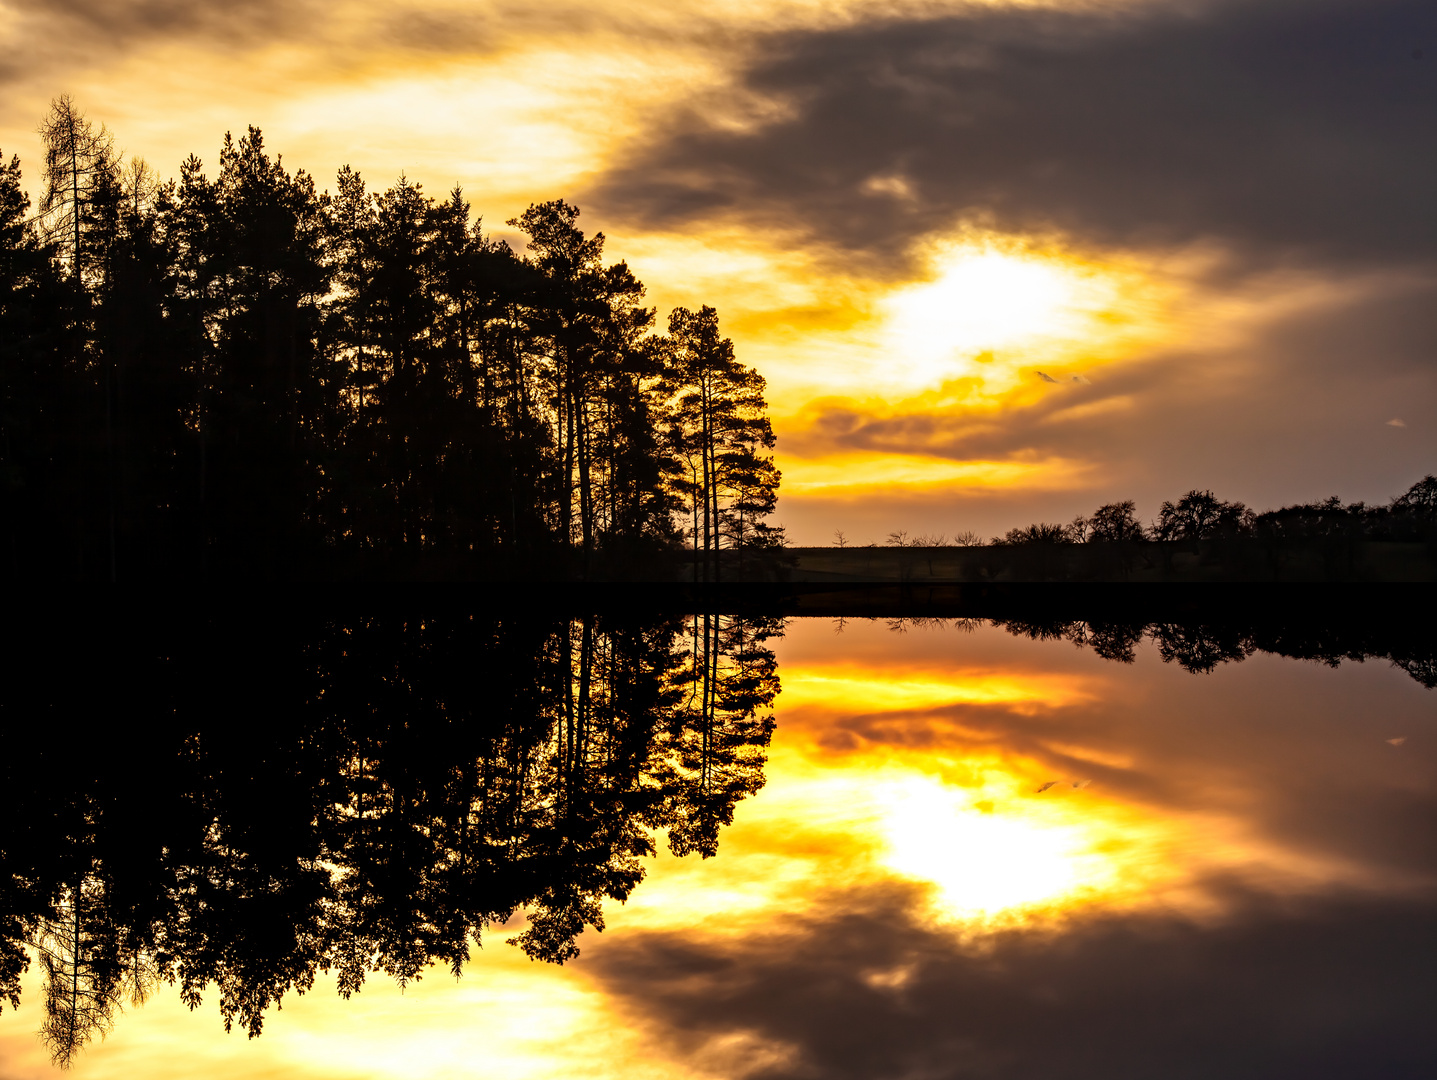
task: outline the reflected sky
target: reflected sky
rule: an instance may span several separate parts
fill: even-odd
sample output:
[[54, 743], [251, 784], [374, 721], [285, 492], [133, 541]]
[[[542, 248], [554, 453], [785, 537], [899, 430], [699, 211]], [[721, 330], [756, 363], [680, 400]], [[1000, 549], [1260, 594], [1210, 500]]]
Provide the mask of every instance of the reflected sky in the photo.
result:
[[[532, 963], [502, 940], [522, 929], [522, 917], [489, 934], [460, 981], [437, 969], [402, 990], [378, 976], [345, 1003], [326, 979], [270, 1016], [259, 1039], [224, 1034], [211, 1001], [191, 1014], [165, 986], [78, 1058], [77, 1076], [624, 1077], [1156, 1076], [1429, 1076], [1437, 1054], [1430, 1023], [1437, 906], [1437, 718], [1431, 691], [1383, 659], [1331, 667], [1261, 653], [1196, 676], [1142, 644], [1128, 666], [1062, 640], [1030, 641], [988, 624], [797, 619], [776, 644], [782, 688], [763, 790], [739, 804], [714, 859], [650, 857], [645, 880], [625, 904], [608, 904], [605, 932], [583, 934], [580, 958], [562, 967]], [[56, 1076], [35, 1036], [41, 996], [32, 970], [20, 1011], [0, 1016], [0, 1078]]]

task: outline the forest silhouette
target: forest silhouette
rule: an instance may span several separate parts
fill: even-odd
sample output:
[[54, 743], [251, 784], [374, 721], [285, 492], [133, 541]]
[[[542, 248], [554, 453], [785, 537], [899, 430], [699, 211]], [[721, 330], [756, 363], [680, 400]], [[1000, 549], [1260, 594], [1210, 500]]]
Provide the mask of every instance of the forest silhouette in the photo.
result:
[[328, 971], [346, 998], [378, 971], [404, 983], [437, 962], [458, 975], [486, 930], [525, 916], [511, 940], [535, 960], [564, 963], [586, 927], [603, 928], [602, 902], [630, 895], [661, 832], [674, 854], [712, 856], [737, 803], [761, 787], [778, 681], [766, 638], [781, 630], [781, 620], [713, 615], [676, 617], [588, 614], [572, 617], [373, 616], [297, 618], [277, 627], [229, 617], [135, 625], [118, 641], [109, 620], [95, 619], [8, 651], [23, 658], [0, 694], [0, 1001], [19, 1006], [20, 978], [34, 954], [45, 982], [43, 1040], [61, 1066], [159, 983], [173, 984], [192, 1009], [214, 986], [224, 1023], [259, 1035], [266, 1011]]
[[719, 548], [758, 552], [782, 544], [782, 532], [767, 524], [779, 483], [761, 376], [738, 362], [712, 308], [674, 309], [662, 334], [638, 280], [625, 263], [604, 264], [604, 237], [578, 228], [579, 209], [558, 200], [536, 204], [508, 223], [528, 237], [526, 256], [484, 234], [458, 188], [436, 201], [404, 177], [379, 194], [346, 165], [332, 194], [270, 155], [259, 129], [224, 141], [214, 176], [192, 155], [175, 181], [160, 182], [142, 160], [122, 158], [109, 134], [60, 97], [42, 124], [44, 193], [32, 217], [18, 159], [0, 160], [0, 553], [10, 578], [134, 580], [676, 576], [687, 548], [695, 581], [720, 576]]

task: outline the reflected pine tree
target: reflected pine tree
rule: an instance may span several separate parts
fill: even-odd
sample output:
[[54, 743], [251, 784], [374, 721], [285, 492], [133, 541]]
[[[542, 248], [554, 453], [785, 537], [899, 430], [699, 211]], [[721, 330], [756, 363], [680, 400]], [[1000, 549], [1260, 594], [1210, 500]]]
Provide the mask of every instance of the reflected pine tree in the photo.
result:
[[[4, 786], [0, 849], [0, 992], [15, 1006], [28, 951], [38, 957], [45, 984], [44, 1041], [61, 1067], [160, 980], [174, 985], [191, 1009], [216, 990], [223, 1022], [257, 1036], [269, 1009], [329, 971], [346, 998], [378, 971], [405, 984], [438, 962], [457, 976], [488, 929], [500, 926], [532, 959], [558, 963], [577, 957], [580, 934], [603, 927], [603, 903], [631, 895], [663, 830], [674, 853], [712, 855], [738, 801], [761, 788], [777, 678], [767, 639], [782, 630], [777, 620], [708, 616], [692, 620], [589, 614], [566, 618], [356, 617], [277, 629], [211, 621], [147, 633], [70, 635], [66, 648], [11, 648], [14, 674], [0, 697], [0, 779]], [[90, 738], [57, 740], [54, 734], [106, 716]]]
[[762, 767], [775, 722], [769, 710], [779, 688], [775, 656], [764, 642], [782, 632], [782, 619], [704, 614], [690, 617], [688, 666], [680, 678], [687, 684], [685, 698], [673, 715], [665, 780], [671, 802], [670, 847], [676, 856], [698, 851], [704, 859], [716, 854], [719, 829], [731, 823], [736, 803], [763, 785]]

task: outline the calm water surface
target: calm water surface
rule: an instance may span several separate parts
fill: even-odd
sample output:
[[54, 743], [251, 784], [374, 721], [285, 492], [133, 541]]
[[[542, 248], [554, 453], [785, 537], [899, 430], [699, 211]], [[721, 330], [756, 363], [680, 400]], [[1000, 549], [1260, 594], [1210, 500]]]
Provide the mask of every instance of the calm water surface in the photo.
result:
[[[792, 619], [706, 633], [698, 620], [540, 627], [501, 645], [492, 627], [455, 645], [442, 628], [333, 628], [282, 677], [265, 658], [199, 728], [184, 718], [185, 690], [159, 695], [175, 720], [144, 752], [191, 763], [157, 773], [110, 746], [118, 779], [65, 776], [69, 745], [47, 731], [45, 774], [6, 806], [12, 939], [30, 938], [19, 1009], [0, 1013], [0, 1078], [54, 1077], [41, 953], [74, 964], [57, 936], [79, 886], [87, 924], [152, 973], [206, 970], [253, 1000], [253, 979], [285, 991], [247, 1039], [243, 1000], [226, 1035], [222, 987], [211, 981], [191, 1010], [176, 985], [151, 977], [147, 1002], [130, 1001], [132, 975], [117, 977], [108, 1033], [75, 1050], [71, 1071], [79, 1077], [533, 1078], [1426, 1077], [1437, 1075], [1437, 698], [1422, 677], [1379, 657], [1332, 666], [1183, 637], [1029, 636], [987, 623]], [[283, 865], [348, 883], [298, 901]], [[266, 938], [254, 926], [283, 916], [304, 923], [301, 941]], [[265, 966], [270, 951], [314, 983], [303, 995]], [[348, 967], [380, 970], [347, 1000], [335, 992]], [[178, 822], [192, 811], [199, 826], [191, 856], [176, 855]], [[79, 700], [60, 697], [29, 718], [44, 731]], [[454, 978], [455, 949], [476, 926], [483, 939]], [[184, 685], [183, 646], [154, 662]], [[13, 750], [20, 705], [12, 697], [6, 723]], [[327, 832], [306, 833], [314, 813], [331, 815]], [[246, 873], [245, 906], [225, 908]], [[301, 839], [284, 852], [265, 828]], [[47, 887], [53, 906], [43, 920], [33, 913]], [[545, 656], [573, 677], [557, 684]]]

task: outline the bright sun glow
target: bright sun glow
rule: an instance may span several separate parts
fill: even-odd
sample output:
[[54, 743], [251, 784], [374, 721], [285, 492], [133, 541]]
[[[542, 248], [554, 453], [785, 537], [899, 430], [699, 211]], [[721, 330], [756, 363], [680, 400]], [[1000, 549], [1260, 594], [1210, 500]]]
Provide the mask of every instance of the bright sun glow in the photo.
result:
[[1083, 340], [1091, 337], [1096, 314], [1116, 303], [1115, 287], [1101, 276], [1054, 258], [998, 249], [990, 244], [961, 243], [936, 252], [932, 258], [935, 278], [894, 292], [882, 302], [899, 382], [915, 386], [932, 385], [970, 373], [972, 358], [985, 351], [1025, 347], [1031, 350], [1056, 340]]
[[786, 494], [833, 497], [863, 497], [879, 486], [888, 491], [975, 490], [998, 489], [1021, 486], [1031, 489], [1058, 489], [1083, 483], [1090, 468], [1086, 463], [1060, 458], [1046, 458], [1034, 461], [962, 461], [909, 454], [888, 453], [835, 455], [819, 459], [783, 458], [784, 490]]
[[937, 280], [905, 289], [889, 300], [890, 318], [918, 338], [928, 340], [941, 348], [966, 349], [1000, 346], [1037, 334], [1059, 331], [1065, 309], [1071, 306], [1076, 289], [1072, 279], [1055, 266], [993, 252], [958, 254]]

